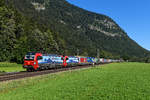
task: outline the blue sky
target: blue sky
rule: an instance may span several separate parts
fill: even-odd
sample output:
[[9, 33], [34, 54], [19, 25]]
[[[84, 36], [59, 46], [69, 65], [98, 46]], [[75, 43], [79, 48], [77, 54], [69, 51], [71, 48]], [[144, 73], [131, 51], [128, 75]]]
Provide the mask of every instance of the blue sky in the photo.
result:
[[102, 14], [104, 14], [110, 17], [124, 30], [126, 31], [129, 36], [130, 37], [143, 47], [149, 50], [150, 50], [150, 0], [66, 0], [69, 2], [79, 7], [87, 10], [90, 11]]

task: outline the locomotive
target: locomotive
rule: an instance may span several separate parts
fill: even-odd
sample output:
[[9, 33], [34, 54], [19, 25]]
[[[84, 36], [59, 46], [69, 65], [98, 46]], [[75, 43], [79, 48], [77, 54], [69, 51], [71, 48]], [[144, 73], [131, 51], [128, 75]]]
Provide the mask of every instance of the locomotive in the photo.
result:
[[92, 65], [96, 64], [105, 63], [116, 62], [116, 61], [111, 59], [97, 58], [91, 57], [75, 56], [65, 56], [53, 54], [49, 54], [35, 53], [27, 53], [24, 58], [24, 62], [23, 67], [24, 68], [28, 71], [43, 70], [45, 69], [56, 68], [68, 67], [72, 66], [87, 65]]

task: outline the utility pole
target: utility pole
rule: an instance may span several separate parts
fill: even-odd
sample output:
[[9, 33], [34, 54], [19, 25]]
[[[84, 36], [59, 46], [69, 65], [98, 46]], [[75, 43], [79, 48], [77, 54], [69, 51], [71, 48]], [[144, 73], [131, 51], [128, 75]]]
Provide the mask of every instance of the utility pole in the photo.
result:
[[97, 58], [100, 58], [100, 52], [98, 48], [97, 51]]
[[77, 49], [77, 56], [79, 56], [79, 49]]

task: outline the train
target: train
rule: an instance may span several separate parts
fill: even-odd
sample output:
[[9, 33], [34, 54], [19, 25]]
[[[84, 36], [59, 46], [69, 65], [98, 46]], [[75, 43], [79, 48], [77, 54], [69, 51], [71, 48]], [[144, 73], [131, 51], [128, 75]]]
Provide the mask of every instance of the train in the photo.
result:
[[30, 52], [26, 54], [24, 58], [24, 62], [23, 67], [24, 68], [28, 71], [44, 70], [47, 69], [56, 68], [69, 67], [74, 66], [91, 65], [100, 64], [109, 63], [116, 62], [120, 62], [120, 60], [107, 59], [101, 58], [90, 57], [78, 56], [68, 56], [62, 55], [52, 54], [48, 54], [36, 53]]

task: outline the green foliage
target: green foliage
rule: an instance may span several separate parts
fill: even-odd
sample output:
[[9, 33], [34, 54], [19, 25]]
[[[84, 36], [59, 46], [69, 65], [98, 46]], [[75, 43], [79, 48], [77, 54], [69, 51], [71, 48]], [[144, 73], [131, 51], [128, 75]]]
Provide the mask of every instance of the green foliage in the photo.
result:
[[11, 58], [10, 54], [11, 56], [13, 51], [13, 50], [16, 40], [15, 30], [16, 26], [14, 18], [15, 18], [14, 12], [12, 10], [8, 9], [5, 7], [0, 7], [0, 47], [1, 45], [0, 52], [0, 61], [7, 60], [7, 58]]
[[[1, 2], [5, 0], [2, 0], [0, 3], [4, 5], [0, 7], [0, 47], [1, 45], [0, 52], [0, 61], [11, 61], [19, 63], [23, 63], [23, 59], [24, 55], [28, 52], [33, 52], [52, 53], [60, 53], [63, 49], [65, 46], [64, 40], [61, 39], [57, 33], [55, 35], [51, 30], [44, 26], [41, 28], [42, 27], [31, 19], [27, 17], [24, 17], [21, 13], [14, 9], [14, 7], [7, 5], [6, 7], [5, 4]], [[10, 3], [12, 3], [11, 1]]]
[[126, 61], [130, 59], [131, 58], [127, 55], [123, 55], [122, 58]]
[[112, 54], [106, 51], [102, 50], [100, 53], [100, 57], [105, 58], [112, 58], [114, 56]]
[[150, 63], [150, 58], [146, 58], [145, 62], [148, 63]]

